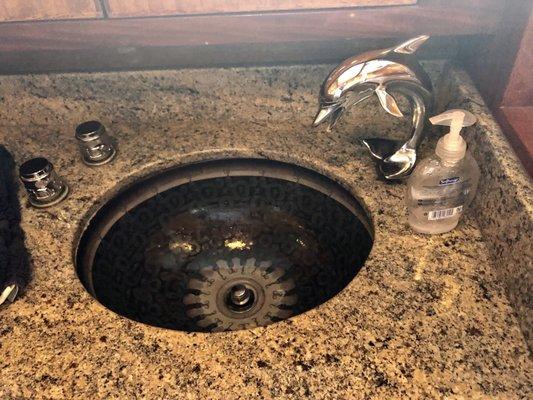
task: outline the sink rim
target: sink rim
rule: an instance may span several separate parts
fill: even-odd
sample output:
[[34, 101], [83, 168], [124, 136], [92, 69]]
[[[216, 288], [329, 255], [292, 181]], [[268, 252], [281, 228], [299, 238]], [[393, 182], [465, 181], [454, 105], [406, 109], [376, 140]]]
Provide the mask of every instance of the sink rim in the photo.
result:
[[[192, 182], [224, 177], [262, 176], [296, 183], [310, 188], [326, 195], [339, 203], [359, 219], [366, 230], [373, 244], [375, 238], [373, 222], [370, 214], [357, 196], [353, 194], [340, 183], [317, 171], [292, 163], [268, 159], [245, 157], [203, 160], [177, 165], [139, 177], [123, 187], [102, 203], [90, 215], [80, 227], [79, 235], [74, 248], [74, 264], [77, 277], [84, 288], [96, 301], [100, 302], [95, 292], [92, 281], [92, 268], [96, 252], [102, 239], [116, 222], [126, 213], [143, 202], [162, 192], [181, 185]], [[109, 308], [102, 304], [108, 311]]]

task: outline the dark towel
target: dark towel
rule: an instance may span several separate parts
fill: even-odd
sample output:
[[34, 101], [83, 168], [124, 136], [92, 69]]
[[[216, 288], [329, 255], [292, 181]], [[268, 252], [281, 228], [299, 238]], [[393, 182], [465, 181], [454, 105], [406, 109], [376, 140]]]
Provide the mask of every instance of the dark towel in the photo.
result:
[[15, 164], [11, 155], [3, 146], [0, 146], [0, 300], [6, 288], [12, 285], [16, 285], [16, 289], [7, 297], [10, 301], [14, 300], [17, 290], [22, 290], [28, 282], [30, 277], [29, 257], [24, 245], [24, 234], [20, 226], [20, 206], [17, 194], [17, 187], [15, 175]]

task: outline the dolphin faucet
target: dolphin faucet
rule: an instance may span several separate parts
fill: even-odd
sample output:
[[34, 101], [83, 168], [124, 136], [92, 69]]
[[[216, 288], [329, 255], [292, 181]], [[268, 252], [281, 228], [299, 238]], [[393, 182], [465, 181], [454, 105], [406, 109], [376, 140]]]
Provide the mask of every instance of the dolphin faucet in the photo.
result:
[[[380, 170], [386, 179], [398, 179], [408, 177], [416, 162], [417, 148], [422, 140], [426, 113], [430, 111], [433, 101], [431, 80], [413, 55], [416, 51], [430, 36], [422, 35], [390, 48], [366, 52], [345, 60], [330, 73], [322, 85], [319, 100], [320, 107], [312, 126], [316, 126], [328, 120], [328, 130], [331, 130], [343, 112], [347, 107], [355, 105], [376, 94], [383, 109], [388, 113], [400, 119], [404, 116], [391, 92], [402, 94], [409, 101], [412, 115], [412, 129], [410, 138], [404, 143], [391, 139], [371, 138], [363, 139], [363, 143], [369, 150], [371, 155], [379, 164]], [[346, 93], [353, 92], [355, 96], [349, 99]]]

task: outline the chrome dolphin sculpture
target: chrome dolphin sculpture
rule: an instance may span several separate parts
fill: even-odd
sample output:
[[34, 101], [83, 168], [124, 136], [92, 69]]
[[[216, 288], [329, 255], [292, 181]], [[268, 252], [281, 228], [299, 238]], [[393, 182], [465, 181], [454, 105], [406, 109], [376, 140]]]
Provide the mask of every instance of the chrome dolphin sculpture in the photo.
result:
[[[412, 130], [410, 139], [404, 143], [396, 140], [371, 138], [363, 140], [364, 145], [369, 149], [372, 156], [379, 162], [380, 169], [386, 179], [399, 179], [409, 175], [416, 161], [416, 151], [422, 139], [425, 116], [431, 107], [433, 101], [431, 80], [412, 54], [430, 37], [422, 35], [390, 48], [366, 52], [345, 60], [333, 70], [322, 84], [319, 101], [320, 107], [313, 123], [314, 127], [324, 122], [329, 122], [328, 130], [331, 130], [347, 107], [355, 105], [376, 94], [383, 109], [388, 113], [399, 118], [405, 117], [391, 92], [403, 94], [410, 102], [412, 116]], [[345, 96], [350, 92], [354, 93], [353, 97]]]

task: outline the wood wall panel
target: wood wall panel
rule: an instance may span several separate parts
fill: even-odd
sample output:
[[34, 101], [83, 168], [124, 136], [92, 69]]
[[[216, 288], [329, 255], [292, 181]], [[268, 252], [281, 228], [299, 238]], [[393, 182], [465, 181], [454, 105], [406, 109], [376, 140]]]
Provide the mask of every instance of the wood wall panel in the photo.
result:
[[204, 14], [213, 13], [246, 12], [292, 10], [371, 6], [384, 6], [416, 4], [417, 0], [160, 0], [156, 1], [150, 0], [105, 0], [107, 14], [112, 17], [157, 16], [187, 14]]
[[102, 11], [98, 0], [0, 0], [0, 21], [17, 21], [36, 20], [59, 19], [96, 18], [102, 16]]
[[461, 59], [466, 68], [488, 105], [494, 110], [502, 105], [505, 91], [509, 81], [526, 27], [532, 11], [533, 1], [529, 0], [507, 0], [501, 2], [503, 6], [499, 13], [500, 22], [494, 31], [491, 42], [483, 47], [461, 55]]
[[501, 22], [488, 43], [472, 52], [464, 52], [460, 57], [486, 102], [492, 110], [518, 156], [529, 173], [533, 176], [533, 76], [533, 0], [507, 0], [502, 2], [505, 6], [501, 13]]
[[[514, 64], [514, 66], [509, 77], [509, 81], [503, 97], [502, 105], [510, 107], [533, 106], [533, 13], [531, 11], [528, 22], [523, 34]], [[530, 141], [531, 148], [533, 149], [533, 142]]]

